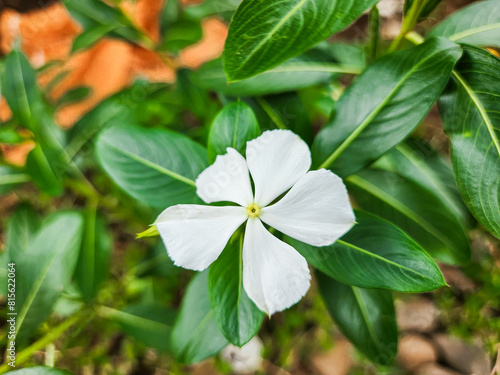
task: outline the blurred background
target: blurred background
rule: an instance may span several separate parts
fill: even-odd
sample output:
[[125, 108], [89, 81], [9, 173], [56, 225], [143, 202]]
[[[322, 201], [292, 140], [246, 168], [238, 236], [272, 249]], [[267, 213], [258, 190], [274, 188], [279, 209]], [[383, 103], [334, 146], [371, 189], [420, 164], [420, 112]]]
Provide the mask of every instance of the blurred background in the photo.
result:
[[[314, 287], [302, 302], [290, 309], [265, 320], [257, 339], [244, 349], [227, 347], [219, 357], [189, 367], [178, 364], [164, 351], [161, 339], [145, 334], [116, 315], [116, 311], [126, 306], [134, 309], [157, 304], [178, 306], [192, 273], [176, 269], [167, 258], [163, 246], [152, 240], [135, 241], [135, 233], [144, 230], [145, 218], [153, 216], [147, 207], [126, 203], [132, 199], [111, 185], [105, 176], [91, 170], [88, 176], [99, 190], [106, 192], [103, 213], [108, 223], [108, 231], [101, 239], [110, 243], [109, 265], [110, 275], [96, 296], [100, 304], [109, 306], [79, 325], [71, 327], [52, 344], [34, 354], [26, 364], [54, 364], [78, 374], [189, 374], [205, 375], [226, 373], [295, 374], [301, 375], [388, 374], [450, 375], [457, 374], [489, 375], [500, 349], [500, 253], [498, 242], [483, 232], [471, 232], [473, 260], [468, 267], [442, 266], [442, 271], [450, 287], [432, 293], [417, 295], [398, 295], [396, 304], [401, 335], [396, 366], [389, 368], [375, 366], [363, 358], [335, 328]], [[160, 0], [108, 0], [109, 4], [119, 11], [120, 19], [109, 18], [109, 24], [89, 33], [86, 22], [72, 17], [63, 3], [52, 0], [0, 0], [0, 60], [14, 48], [21, 48], [37, 72], [37, 80], [54, 111], [55, 122], [62, 128], [70, 129], [86, 115], [110, 98], [119, 98], [142, 125], [179, 129], [200, 140], [206, 139], [206, 131], [220, 107], [219, 101], [212, 92], [192, 81], [190, 72], [221, 56], [231, 15], [239, 0], [168, 0], [167, 4]], [[0, 191], [0, 250], [5, 251], [7, 219], [20, 202], [30, 201], [38, 213], [50, 213], [61, 207], [81, 206], [81, 197], [71, 190], [53, 200], [30, 184], [10, 192]], [[350, 82], [341, 82], [331, 90], [302, 90], [298, 96], [301, 108], [313, 107], [304, 114], [280, 104], [278, 115], [287, 125], [312, 120], [318, 128], [327, 120], [337, 94]], [[1, 160], [7, 165], [22, 167], [35, 144], [28, 134], [18, 140], [0, 143]], [[403, 0], [382, 0], [379, 5], [382, 21], [381, 37], [391, 39], [397, 35], [401, 23]], [[434, 109], [418, 130], [420, 136], [446, 157], [449, 142], [441, 129], [437, 113]], [[56, 306], [54, 315], [39, 329], [45, 333], [79, 308], [75, 290], [70, 285]], [[348, 29], [333, 37], [331, 41], [356, 45], [365, 42], [369, 18], [365, 15]], [[468, 0], [445, 0], [420, 27], [422, 32], [451, 13], [473, 2]], [[13, 115], [5, 100], [0, 97], [0, 121], [5, 125]], [[124, 25], [134, 38], [113, 36]], [[290, 98], [270, 95], [268, 101], [277, 105]], [[0, 337], [5, 338], [5, 312], [2, 313]], [[149, 262], [160, 255], [161, 262]], [[1, 296], [0, 305], [5, 306], [5, 298]]]

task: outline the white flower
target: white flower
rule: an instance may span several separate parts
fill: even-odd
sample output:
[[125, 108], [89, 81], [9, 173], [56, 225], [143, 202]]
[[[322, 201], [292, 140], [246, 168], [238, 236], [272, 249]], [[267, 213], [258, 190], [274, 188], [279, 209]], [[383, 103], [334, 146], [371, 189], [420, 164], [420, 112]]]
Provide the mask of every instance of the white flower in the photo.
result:
[[[246, 221], [243, 248], [243, 285], [247, 294], [260, 309], [269, 314], [286, 309], [300, 300], [310, 287], [310, 274], [306, 260], [294, 248], [277, 238], [264, 227], [264, 223], [291, 237], [314, 246], [324, 246], [332, 244], [353, 226], [355, 219], [344, 184], [338, 176], [327, 170], [308, 171], [311, 164], [311, 155], [307, 144], [291, 131], [283, 130], [265, 131], [261, 136], [247, 143], [246, 160], [235, 149], [227, 148], [227, 154], [217, 157], [216, 161], [199, 175], [196, 181], [197, 195], [207, 203], [227, 201], [238, 204], [231, 206], [178, 205], [168, 208], [159, 215], [155, 224], [166, 246], [168, 254], [177, 266], [199, 271], [204, 270], [219, 257], [234, 232]], [[255, 187], [253, 193], [249, 171]]]
[[240, 348], [234, 345], [230, 344], [223, 349], [221, 353], [223, 360], [230, 364], [233, 371], [237, 374], [253, 374], [261, 368], [263, 343], [256, 335], [249, 342]]

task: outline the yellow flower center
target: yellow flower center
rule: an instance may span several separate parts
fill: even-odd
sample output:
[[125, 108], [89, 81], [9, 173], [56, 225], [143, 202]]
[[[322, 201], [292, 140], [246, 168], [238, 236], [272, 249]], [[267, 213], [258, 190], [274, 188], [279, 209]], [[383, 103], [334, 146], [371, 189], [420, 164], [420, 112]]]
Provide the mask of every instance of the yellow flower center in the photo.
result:
[[261, 209], [259, 205], [255, 203], [251, 203], [251, 204], [247, 206], [246, 211], [247, 215], [251, 218], [255, 218], [259, 216], [260, 215]]

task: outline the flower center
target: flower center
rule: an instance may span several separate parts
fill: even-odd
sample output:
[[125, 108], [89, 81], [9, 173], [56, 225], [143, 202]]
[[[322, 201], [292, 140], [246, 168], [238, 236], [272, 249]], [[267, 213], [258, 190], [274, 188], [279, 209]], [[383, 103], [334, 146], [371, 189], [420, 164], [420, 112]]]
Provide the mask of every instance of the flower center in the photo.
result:
[[261, 209], [259, 205], [255, 203], [252, 203], [247, 206], [246, 211], [247, 215], [251, 218], [255, 218], [259, 216], [261, 211]]

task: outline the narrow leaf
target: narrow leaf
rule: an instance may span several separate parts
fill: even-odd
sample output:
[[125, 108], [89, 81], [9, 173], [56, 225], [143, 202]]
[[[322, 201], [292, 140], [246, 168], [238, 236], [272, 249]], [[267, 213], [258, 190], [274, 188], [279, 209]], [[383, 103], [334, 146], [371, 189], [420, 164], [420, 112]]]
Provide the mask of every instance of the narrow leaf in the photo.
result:
[[26, 203], [22, 203], [16, 210], [9, 220], [7, 227], [7, 240], [6, 247], [9, 261], [15, 263], [29, 248], [35, 237], [35, 235], [40, 226], [40, 219], [38, 215], [30, 205]]
[[455, 42], [479, 46], [493, 46], [500, 47], [500, 2], [497, 0], [489, 0], [475, 2], [453, 14], [439, 24], [429, 33], [429, 37], [434, 37], [441, 36], [446, 37]]
[[373, 289], [363, 289], [341, 283], [317, 271], [317, 277], [320, 291], [331, 315], [344, 335], [365, 355], [371, 360], [384, 365], [388, 365], [392, 363], [397, 352], [398, 334], [393, 300], [391, 292]]
[[111, 237], [107, 230], [104, 219], [96, 214], [95, 207], [90, 207], [85, 214], [85, 222], [83, 239], [78, 261], [75, 272], [75, 280], [84, 298], [88, 300], [93, 299], [97, 294], [103, 281], [108, 277], [113, 246]]
[[345, 180], [349, 191], [353, 196], [355, 200], [362, 208], [388, 220], [402, 229], [416, 241], [428, 252], [439, 260], [450, 263], [467, 263], [470, 258], [469, 240], [460, 221], [436, 195], [399, 175], [389, 172], [377, 170], [363, 170]]
[[52, 310], [64, 287], [70, 280], [75, 267], [82, 238], [83, 222], [81, 215], [73, 212], [55, 214], [47, 220], [28, 249], [16, 263], [16, 310], [17, 314], [16, 325], [16, 344], [21, 347], [29, 337], [35, 333], [37, 326], [46, 319]]
[[211, 307], [214, 313], [215, 319], [224, 336], [233, 344], [241, 347], [251, 339], [257, 332], [262, 322], [264, 315], [250, 299], [243, 288], [242, 269], [243, 265], [242, 260], [242, 252], [243, 238], [239, 239], [234, 239], [232, 243], [228, 244], [222, 254], [211, 266], [209, 272], [208, 282], [210, 301]]
[[462, 52], [459, 46], [443, 38], [430, 40], [420, 46], [388, 55], [378, 60], [364, 71], [345, 92], [337, 103], [334, 117], [320, 132], [316, 138], [313, 147], [313, 164], [325, 168], [330, 168], [339, 175], [346, 176], [355, 172], [368, 165], [404, 139], [420, 123], [436, 100], [448, 81], [452, 70]]
[[349, 25], [365, 11], [375, 4], [378, 0], [292, 0], [288, 1], [274, 0], [246, 0], [241, 3], [232, 19], [223, 55], [225, 71], [230, 82], [247, 78], [270, 69], [291, 58], [296, 56]]
[[473, 219], [463, 201], [458, 190], [450, 163], [442, 157], [426, 143], [424, 141], [415, 139], [410, 139], [405, 142], [400, 144], [388, 152], [373, 164], [374, 168], [381, 169], [396, 173], [417, 184], [425, 188], [430, 192], [439, 197], [442, 201], [466, 227], [470, 227], [473, 223]]
[[451, 141], [451, 150], [453, 167], [459, 190], [469, 209], [481, 224], [496, 237], [500, 238], [500, 87], [498, 83], [500, 78], [500, 60], [489, 53], [476, 47], [463, 45], [464, 55], [457, 66], [451, 81], [439, 101], [439, 108], [444, 124], [444, 129]]
[[198, 362], [215, 354], [227, 345], [227, 341], [221, 333], [214, 318], [214, 314], [210, 307], [208, 292], [208, 270], [196, 275], [188, 286], [178, 317], [172, 332], [172, 349], [175, 357], [179, 362], [188, 364]]
[[125, 307], [121, 311], [105, 307], [99, 308], [102, 315], [119, 323], [125, 333], [130, 336], [133, 337], [146, 346], [157, 349], [163, 352], [168, 352], [171, 350], [170, 343], [172, 327], [175, 316], [174, 312], [162, 306], [154, 304], [140, 304], [136, 305], [130, 305]]
[[331, 277], [348, 284], [366, 288], [386, 289], [403, 292], [425, 292], [445, 285], [443, 277], [438, 267], [426, 252], [404, 232], [392, 224], [373, 215], [357, 210], [356, 217], [358, 223], [345, 235], [333, 245], [324, 247], [314, 247], [293, 239], [289, 239], [289, 243], [303, 255], [312, 265]]

